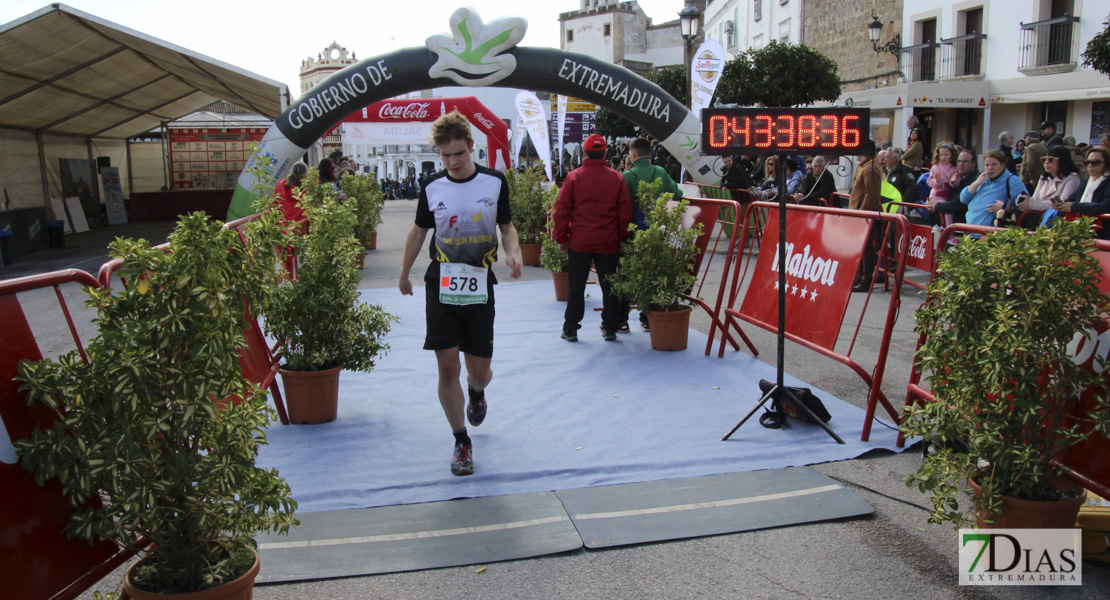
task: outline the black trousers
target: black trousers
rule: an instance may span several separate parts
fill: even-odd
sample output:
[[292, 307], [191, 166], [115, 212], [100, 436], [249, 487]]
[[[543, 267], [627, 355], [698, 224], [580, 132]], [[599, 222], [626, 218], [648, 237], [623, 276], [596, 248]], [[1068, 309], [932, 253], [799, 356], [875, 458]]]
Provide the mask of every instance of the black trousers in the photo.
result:
[[602, 315], [602, 325], [606, 331], [615, 331], [620, 321], [620, 299], [611, 293], [609, 278], [616, 273], [619, 263], [619, 253], [584, 253], [570, 249], [568, 253], [568, 300], [564, 318], [563, 332], [576, 332], [584, 315], [585, 309], [584, 297], [592, 263], [596, 268], [602, 293], [603, 308]]

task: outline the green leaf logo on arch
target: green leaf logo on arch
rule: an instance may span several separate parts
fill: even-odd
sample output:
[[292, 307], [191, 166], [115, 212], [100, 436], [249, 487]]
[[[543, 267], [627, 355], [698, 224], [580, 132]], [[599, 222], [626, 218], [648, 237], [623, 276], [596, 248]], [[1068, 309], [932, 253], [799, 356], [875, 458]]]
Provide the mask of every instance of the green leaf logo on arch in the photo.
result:
[[439, 58], [429, 71], [429, 76], [433, 78], [447, 78], [462, 86], [475, 87], [489, 86], [511, 75], [517, 66], [516, 58], [508, 54], [499, 54], [514, 47], [522, 40], [527, 29], [527, 21], [518, 17], [508, 17], [496, 20], [487, 25], [472, 8], [464, 7], [455, 11], [449, 20], [452, 36], [440, 35], [430, 36], [425, 43], [426, 47]]

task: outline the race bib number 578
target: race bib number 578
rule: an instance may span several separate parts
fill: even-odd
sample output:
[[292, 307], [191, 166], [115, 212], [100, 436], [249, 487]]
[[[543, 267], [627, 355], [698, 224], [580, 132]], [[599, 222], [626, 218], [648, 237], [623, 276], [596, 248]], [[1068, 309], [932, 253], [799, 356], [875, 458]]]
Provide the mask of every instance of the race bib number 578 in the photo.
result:
[[484, 304], [488, 300], [487, 279], [488, 270], [484, 267], [475, 267], [470, 265], [457, 263], [440, 263], [440, 303], [455, 305]]

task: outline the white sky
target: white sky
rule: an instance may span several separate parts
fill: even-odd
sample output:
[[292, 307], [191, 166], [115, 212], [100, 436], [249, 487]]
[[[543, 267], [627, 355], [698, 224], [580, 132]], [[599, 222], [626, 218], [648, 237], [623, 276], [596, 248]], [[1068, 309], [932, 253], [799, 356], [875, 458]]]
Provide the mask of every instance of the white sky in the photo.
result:
[[[301, 61], [310, 56], [314, 57], [334, 41], [356, 54], [359, 60], [400, 48], [422, 46], [428, 36], [449, 32], [448, 19], [455, 8], [472, 5], [486, 22], [509, 15], [526, 18], [529, 27], [521, 46], [559, 47], [559, 13], [579, 9], [579, 0], [342, 0], [334, 2], [222, 0], [67, 0], [64, 5], [288, 85], [293, 98], [300, 96], [298, 75]], [[676, 19], [684, 0], [640, 0], [639, 5], [656, 24]], [[0, 23], [7, 23], [49, 5], [45, 0], [1, 0]]]

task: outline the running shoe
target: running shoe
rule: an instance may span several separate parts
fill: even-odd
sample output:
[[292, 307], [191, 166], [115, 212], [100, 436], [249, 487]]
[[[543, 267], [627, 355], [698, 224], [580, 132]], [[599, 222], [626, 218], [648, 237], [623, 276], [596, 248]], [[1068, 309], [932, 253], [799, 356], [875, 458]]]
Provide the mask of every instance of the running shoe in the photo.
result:
[[611, 342], [616, 340], [616, 332], [602, 329], [602, 332], [604, 341]]
[[576, 332], [572, 332], [562, 331], [560, 338], [569, 342], [577, 342], [578, 338]]
[[470, 425], [477, 427], [484, 421], [487, 411], [487, 404], [484, 396], [484, 392], [476, 392], [473, 388], [468, 385], [468, 389], [469, 401], [466, 410], [466, 415]]
[[456, 444], [451, 463], [451, 472], [457, 476], [464, 476], [473, 474], [474, 470], [472, 454], [472, 444]]
[[629, 323], [625, 321], [619, 324], [617, 328], [617, 333], [630, 333]]

